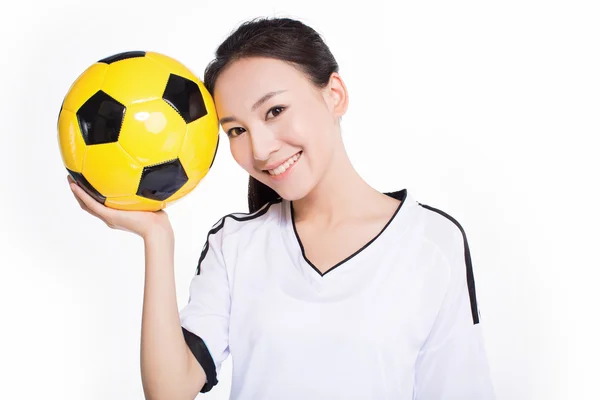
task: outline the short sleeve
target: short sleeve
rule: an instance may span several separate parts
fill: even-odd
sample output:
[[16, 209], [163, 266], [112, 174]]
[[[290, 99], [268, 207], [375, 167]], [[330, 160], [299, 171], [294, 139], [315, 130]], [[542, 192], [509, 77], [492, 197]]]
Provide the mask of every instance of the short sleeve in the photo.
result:
[[224, 217], [210, 230], [200, 256], [196, 273], [190, 284], [188, 304], [180, 310], [180, 320], [185, 340], [191, 351], [206, 373], [207, 381], [200, 392], [204, 393], [210, 391], [218, 382], [217, 376], [222, 363], [229, 356], [229, 343], [228, 339], [230, 307], [230, 295], [228, 274], [222, 252], [223, 228], [225, 220]]
[[431, 330], [418, 355], [415, 367], [415, 387], [413, 399], [419, 400], [496, 400], [485, 349], [475, 294], [475, 284], [468, 245], [464, 231], [460, 228], [462, 235], [457, 235], [455, 251], [447, 258], [450, 270], [448, 285], [442, 304]]

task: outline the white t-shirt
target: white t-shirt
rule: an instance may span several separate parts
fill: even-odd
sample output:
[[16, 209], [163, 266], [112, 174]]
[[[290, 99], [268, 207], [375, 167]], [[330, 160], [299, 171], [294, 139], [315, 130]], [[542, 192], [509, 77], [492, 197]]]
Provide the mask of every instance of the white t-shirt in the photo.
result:
[[405, 189], [387, 194], [401, 201], [399, 208], [379, 234], [359, 250], [323, 274], [306, 259], [292, 217], [293, 204], [280, 198], [249, 214], [235, 213], [222, 217], [210, 230], [191, 284], [189, 302], [179, 313], [185, 341], [206, 372], [208, 380], [200, 392], [208, 392], [217, 382], [222, 362], [231, 354], [233, 370], [230, 400], [439, 400], [443, 399], [482, 400], [495, 399], [482, 333], [471, 260], [465, 233], [457, 221], [442, 211], [417, 202]]

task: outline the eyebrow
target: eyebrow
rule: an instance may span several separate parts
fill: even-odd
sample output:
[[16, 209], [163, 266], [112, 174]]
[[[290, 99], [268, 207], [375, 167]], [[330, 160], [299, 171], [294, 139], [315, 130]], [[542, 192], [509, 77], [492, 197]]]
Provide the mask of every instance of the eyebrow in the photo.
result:
[[[281, 93], [287, 91], [285, 90], [278, 90], [280, 91], [275, 91], [267, 93], [257, 100], [251, 108], [251, 111], [254, 111], [260, 106], [268, 100], [274, 96]], [[231, 122], [237, 121], [235, 117], [231, 116], [227, 116], [229, 117], [224, 117], [219, 120], [219, 123], [222, 125], [226, 123]]]

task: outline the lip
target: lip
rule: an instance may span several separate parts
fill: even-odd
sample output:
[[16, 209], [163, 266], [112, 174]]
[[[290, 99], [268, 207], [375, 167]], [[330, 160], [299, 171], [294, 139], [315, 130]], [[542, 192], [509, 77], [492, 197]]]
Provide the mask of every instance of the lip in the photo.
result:
[[280, 166], [289, 159], [297, 154], [303, 152], [301, 151], [300, 151], [296, 153], [287, 158], [282, 160], [278, 162], [273, 163], [266, 166], [263, 170], [263, 171], [268, 173], [268, 170], [272, 170], [275, 169]]
[[298, 158], [286, 171], [281, 174], [277, 175], [271, 175], [268, 171], [264, 171], [265, 174], [272, 180], [276, 181], [280, 181], [287, 178], [290, 174], [295, 168], [296, 166], [302, 158], [304, 152], [300, 152], [300, 154]]

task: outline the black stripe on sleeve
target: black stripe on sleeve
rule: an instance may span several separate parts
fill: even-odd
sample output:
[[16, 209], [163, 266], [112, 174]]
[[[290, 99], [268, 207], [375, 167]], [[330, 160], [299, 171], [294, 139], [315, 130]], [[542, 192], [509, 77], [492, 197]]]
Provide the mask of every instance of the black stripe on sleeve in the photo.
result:
[[[211, 390], [218, 382], [216, 374], [216, 367], [213, 359], [203, 339], [182, 327], [184, 338], [191, 351], [206, 373], [207, 381], [200, 392], [205, 393]], [[214, 228], [209, 231], [197, 265], [196, 274], [200, 274], [201, 263], [205, 258], [208, 252], [209, 247], [208, 240], [209, 236], [216, 233], [223, 228], [226, 218], [229, 217], [237, 221], [245, 221], [253, 219], [265, 214], [272, 204], [282, 202], [281, 198], [268, 203], [259, 210], [253, 213], [246, 214], [236, 213], [230, 214], [223, 217]]]
[[479, 324], [479, 316], [476, 297], [476, 293], [474, 277], [471, 259], [470, 252], [465, 231], [464, 230], [457, 220], [443, 211], [424, 204], [418, 203], [421, 206], [429, 210], [436, 212], [452, 221], [460, 230], [463, 236], [464, 248], [464, 255], [466, 263], [466, 276], [469, 294], [473, 324]]
[[215, 364], [213, 359], [204, 341], [198, 336], [182, 327], [185, 340], [191, 351], [205, 372], [207, 379], [207, 381], [200, 391], [202, 393], [208, 392], [218, 383]]

